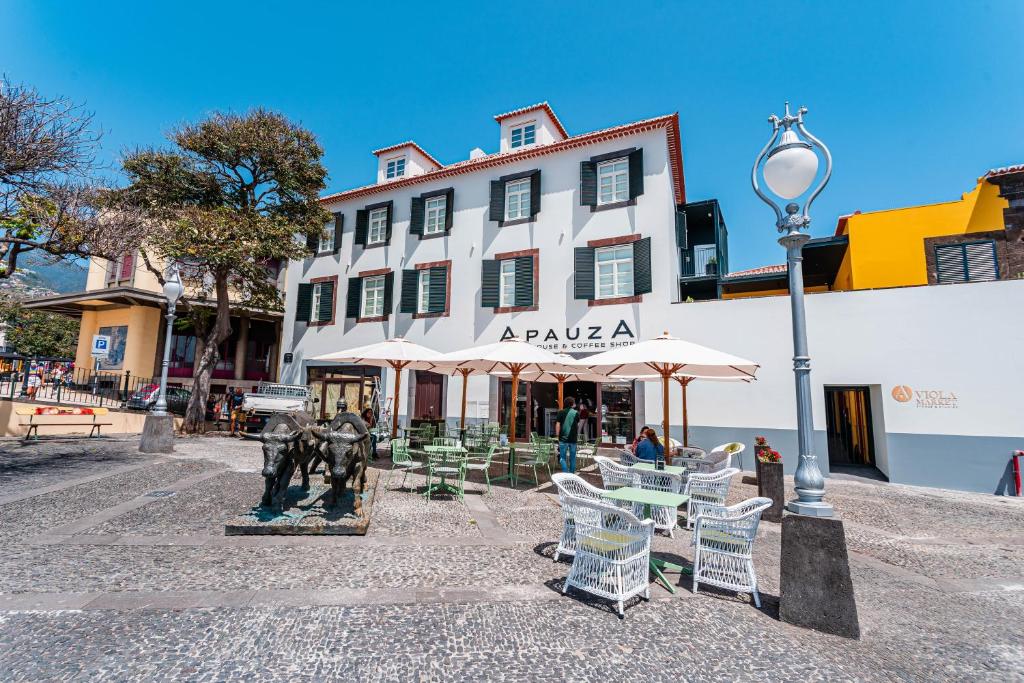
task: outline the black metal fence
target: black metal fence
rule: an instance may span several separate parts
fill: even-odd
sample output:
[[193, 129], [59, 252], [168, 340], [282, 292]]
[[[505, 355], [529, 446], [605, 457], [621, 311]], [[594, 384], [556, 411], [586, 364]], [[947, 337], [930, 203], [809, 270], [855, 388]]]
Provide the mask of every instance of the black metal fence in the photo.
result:
[[0, 397], [12, 400], [16, 399], [99, 407], [147, 409], [146, 398], [159, 383], [158, 379], [133, 375], [127, 371], [100, 371], [84, 368], [65, 370], [65, 365], [60, 363], [41, 363], [29, 358], [5, 359], [4, 369], [0, 371]]

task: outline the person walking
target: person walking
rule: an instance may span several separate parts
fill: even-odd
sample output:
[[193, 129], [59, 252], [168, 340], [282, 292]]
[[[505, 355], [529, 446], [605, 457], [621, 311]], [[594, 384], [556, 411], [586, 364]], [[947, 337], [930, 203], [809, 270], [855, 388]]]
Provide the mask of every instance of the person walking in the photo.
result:
[[565, 399], [563, 409], [557, 413], [555, 427], [558, 437], [559, 463], [563, 472], [575, 472], [576, 466], [577, 445], [579, 428], [579, 414], [575, 409], [575, 400], [572, 396]]
[[246, 417], [243, 409], [244, 397], [244, 393], [242, 387], [235, 387], [234, 392], [230, 394], [228, 398], [230, 409], [230, 436], [236, 436], [236, 428], [241, 432], [245, 432], [245, 423]]

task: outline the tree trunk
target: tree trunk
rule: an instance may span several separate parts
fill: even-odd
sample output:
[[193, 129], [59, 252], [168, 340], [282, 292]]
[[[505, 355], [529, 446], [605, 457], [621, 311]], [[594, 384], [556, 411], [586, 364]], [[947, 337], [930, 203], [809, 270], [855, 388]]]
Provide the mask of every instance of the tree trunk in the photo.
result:
[[230, 324], [230, 306], [227, 279], [227, 275], [218, 274], [215, 282], [216, 302], [216, 316], [213, 324], [208, 326], [203, 334], [204, 348], [199, 360], [195, 374], [192, 393], [186, 411], [182, 429], [186, 433], [196, 433], [205, 430], [206, 405], [209, 396], [212, 373], [219, 359], [219, 345], [230, 337], [232, 330]]

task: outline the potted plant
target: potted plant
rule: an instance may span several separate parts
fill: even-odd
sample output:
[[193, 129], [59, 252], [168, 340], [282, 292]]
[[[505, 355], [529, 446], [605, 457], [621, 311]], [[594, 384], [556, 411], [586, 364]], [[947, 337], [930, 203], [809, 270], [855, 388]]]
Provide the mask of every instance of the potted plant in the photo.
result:
[[771, 448], [762, 437], [758, 437], [763, 443], [756, 439], [755, 452], [757, 463], [757, 479], [759, 496], [769, 498], [774, 502], [762, 515], [762, 519], [774, 522], [781, 522], [785, 495], [782, 458], [779, 452]]
[[706, 263], [705, 269], [707, 275], [713, 275], [717, 273], [717, 259], [715, 256], [711, 256]]

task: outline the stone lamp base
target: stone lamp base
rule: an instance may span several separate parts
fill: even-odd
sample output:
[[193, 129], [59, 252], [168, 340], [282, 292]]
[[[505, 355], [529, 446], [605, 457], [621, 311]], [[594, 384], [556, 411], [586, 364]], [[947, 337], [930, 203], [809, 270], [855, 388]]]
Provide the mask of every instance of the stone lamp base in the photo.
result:
[[140, 442], [139, 451], [145, 453], [170, 453], [174, 451], [174, 415], [161, 415], [147, 414]]

